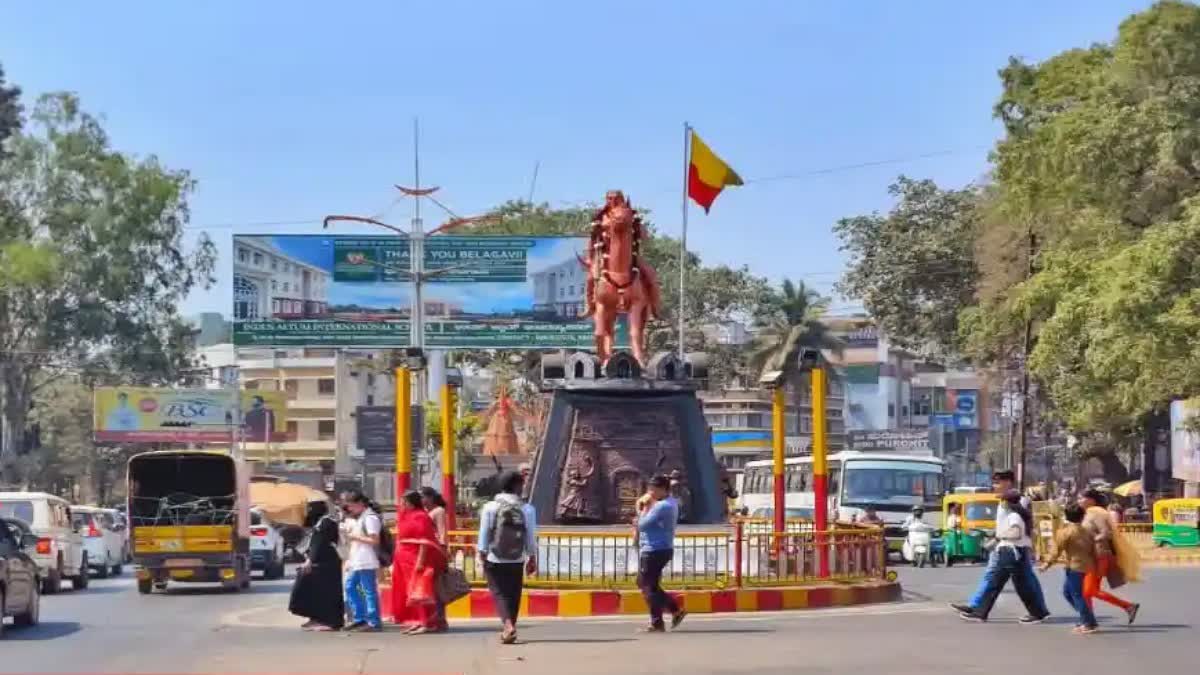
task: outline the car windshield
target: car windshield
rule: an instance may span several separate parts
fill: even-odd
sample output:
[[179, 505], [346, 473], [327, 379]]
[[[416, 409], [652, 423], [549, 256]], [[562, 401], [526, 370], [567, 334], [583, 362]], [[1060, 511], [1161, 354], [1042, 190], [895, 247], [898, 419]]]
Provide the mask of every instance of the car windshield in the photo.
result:
[[866, 461], [849, 463], [845, 467], [843, 505], [909, 506], [922, 505], [935, 510], [940, 509], [940, 501], [944, 491], [944, 477], [940, 465], [926, 462], [912, 461]]
[[994, 521], [996, 517], [996, 513], [998, 506], [998, 502], [973, 502], [967, 504], [965, 510], [965, 519], [975, 521]]
[[34, 518], [34, 506], [32, 501], [26, 501], [18, 500], [0, 503], [0, 516], [20, 519], [28, 523], [32, 523]]

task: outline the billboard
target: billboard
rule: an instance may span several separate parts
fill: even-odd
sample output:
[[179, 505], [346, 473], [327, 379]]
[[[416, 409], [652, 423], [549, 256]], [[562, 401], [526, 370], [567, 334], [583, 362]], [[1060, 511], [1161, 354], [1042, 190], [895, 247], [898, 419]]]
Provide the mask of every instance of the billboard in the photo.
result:
[[1173, 477], [1185, 481], [1200, 481], [1200, 433], [1192, 429], [1192, 419], [1200, 414], [1200, 398], [1172, 401], [1170, 405], [1171, 447], [1171, 466]]
[[[395, 421], [395, 408], [390, 406], [357, 406], [355, 413], [357, 436], [357, 445], [364, 453], [365, 463], [373, 467], [386, 467], [394, 469], [396, 456], [395, 451], [396, 428]], [[424, 409], [419, 406], [413, 406], [411, 412], [411, 448], [414, 458], [424, 443]]]
[[[125, 387], [101, 387], [94, 391], [94, 439], [99, 442], [124, 443], [149, 442], [210, 443], [229, 443], [237, 436], [232, 433], [239, 414], [235, 404], [236, 394], [230, 390], [187, 389]], [[240, 391], [242, 438], [249, 442], [283, 441], [287, 439], [287, 403], [284, 391]]]
[[848, 446], [850, 450], [861, 451], [884, 450], [906, 452], [917, 454], [926, 454], [932, 452], [929, 439], [929, 431], [925, 429], [914, 430], [847, 431]]
[[[408, 238], [396, 236], [234, 235], [233, 316], [235, 346], [306, 346], [403, 347], [412, 345], [411, 311], [415, 286], [411, 281], [411, 247]], [[438, 236], [425, 240], [423, 297], [425, 346], [433, 348], [589, 348], [593, 344], [591, 320], [579, 317], [584, 309], [587, 272], [579, 261], [588, 243], [584, 237]]]

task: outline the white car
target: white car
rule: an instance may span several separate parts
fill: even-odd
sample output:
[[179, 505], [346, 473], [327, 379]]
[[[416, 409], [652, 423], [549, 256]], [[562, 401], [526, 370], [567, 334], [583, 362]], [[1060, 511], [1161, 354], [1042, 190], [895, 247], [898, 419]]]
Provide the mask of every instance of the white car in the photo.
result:
[[265, 579], [280, 579], [285, 575], [284, 541], [278, 529], [263, 516], [262, 512], [253, 508], [250, 512], [251, 520], [250, 535], [251, 569], [262, 571]]
[[70, 503], [64, 499], [47, 493], [31, 492], [0, 492], [0, 516], [22, 520], [29, 524], [31, 531], [38, 539], [32, 556], [39, 568], [39, 576], [43, 581], [43, 593], [48, 595], [59, 592], [63, 579], [70, 579], [75, 590], [87, 589], [89, 577], [88, 562], [81, 534], [73, 527]]
[[115, 576], [122, 573], [125, 557], [125, 539], [123, 526], [118, 522], [116, 510], [89, 506], [72, 506], [73, 521], [82, 537], [90, 569], [97, 578], [106, 578], [111, 574]]

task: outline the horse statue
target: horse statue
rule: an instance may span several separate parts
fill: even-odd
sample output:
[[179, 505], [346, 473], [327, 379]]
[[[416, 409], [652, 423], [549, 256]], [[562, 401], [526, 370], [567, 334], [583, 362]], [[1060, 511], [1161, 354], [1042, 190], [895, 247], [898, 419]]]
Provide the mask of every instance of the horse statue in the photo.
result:
[[640, 242], [644, 234], [644, 226], [623, 193], [617, 189], [606, 193], [605, 205], [594, 215], [587, 259], [580, 261], [589, 271], [586, 287], [586, 304], [584, 314], [593, 318], [596, 352], [603, 364], [612, 355], [616, 317], [627, 313], [634, 356], [642, 366], [646, 365], [645, 327], [650, 318], [658, 318], [661, 307], [661, 298], [655, 271], [640, 256]]

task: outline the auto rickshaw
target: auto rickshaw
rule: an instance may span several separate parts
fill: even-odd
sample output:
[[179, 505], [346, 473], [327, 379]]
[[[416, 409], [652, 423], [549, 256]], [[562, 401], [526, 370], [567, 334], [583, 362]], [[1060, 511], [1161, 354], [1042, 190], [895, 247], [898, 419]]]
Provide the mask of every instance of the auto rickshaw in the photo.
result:
[[1153, 528], [1152, 539], [1155, 546], [1186, 547], [1200, 546], [1200, 498], [1159, 499], [1153, 506]]
[[[981, 561], [986, 560], [988, 553], [983, 545], [988, 533], [995, 530], [995, 520], [999, 502], [999, 495], [987, 493], [957, 493], [946, 495], [943, 500], [943, 537], [944, 555], [947, 567], [958, 561]], [[956, 528], [950, 528], [948, 521], [953, 505], [957, 505], [960, 521]]]

